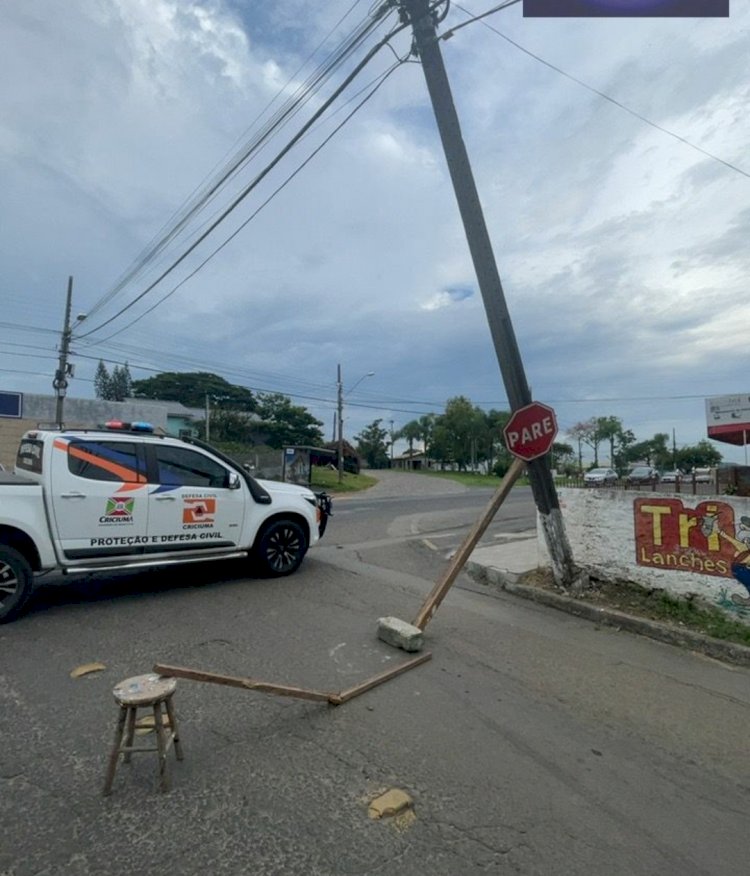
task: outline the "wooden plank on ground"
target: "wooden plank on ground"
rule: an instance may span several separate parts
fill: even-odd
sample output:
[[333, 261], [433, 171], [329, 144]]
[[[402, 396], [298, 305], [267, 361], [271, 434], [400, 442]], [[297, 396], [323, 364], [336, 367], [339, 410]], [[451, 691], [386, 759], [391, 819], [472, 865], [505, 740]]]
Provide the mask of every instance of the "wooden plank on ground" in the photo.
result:
[[281, 696], [317, 701], [328, 702], [331, 696], [337, 696], [332, 693], [260, 681], [252, 678], [229, 676], [211, 672], [156, 663], [152, 670], [160, 675], [241, 688]]
[[432, 655], [431, 652], [427, 652], [389, 669], [337, 694], [332, 694], [328, 701], [335, 705], [340, 705], [393, 678], [400, 674], [421, 664], [431, 659]]
[[431, 652], [427, 652], [378, 674], [348, 689], [338, 692], [326, 692], [265, 682], [249, 678], [224, 675], [217, 673], [158, 663], [154, 665], [153, 671], [164, 676], [234, 687], [276, 695], [323, 702], [327, 702], [333, 705], [340, 705], [393, 678], [431, 659]]

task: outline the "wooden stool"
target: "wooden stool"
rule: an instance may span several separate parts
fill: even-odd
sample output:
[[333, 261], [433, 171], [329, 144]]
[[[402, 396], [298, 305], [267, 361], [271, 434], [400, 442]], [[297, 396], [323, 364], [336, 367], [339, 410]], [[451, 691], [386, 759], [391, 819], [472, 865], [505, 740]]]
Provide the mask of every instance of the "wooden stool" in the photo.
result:
[[[123, 760], [128, 763], [133, 752], [158, 752], [161, 791], [169, 790], [169, 781], [167, 769], [167, 751], [173, 743], [177, 759], [183, 759], [172, 701], [172, 697], [176, 689], [176, 679], [153, 674], [129, 678], [119, 683], [112, 691], [119, 708], [114, 744], [110, 756], [103, 794], [108, 795], [111, 791], [120, 754], [124, 755]], [[153, 711], [156, 747], [134, 747], [134, 740], [138, 708], [149, 708]], [[168, 724], [165, 728], [162, 704], [166, 710]]]

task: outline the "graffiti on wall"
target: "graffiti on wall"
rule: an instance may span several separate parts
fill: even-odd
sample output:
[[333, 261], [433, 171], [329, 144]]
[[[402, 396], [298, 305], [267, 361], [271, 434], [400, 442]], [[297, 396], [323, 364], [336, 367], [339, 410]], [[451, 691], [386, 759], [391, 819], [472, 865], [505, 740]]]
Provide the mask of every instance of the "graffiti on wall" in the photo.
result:
[[726, 588], [720, 588], [718, 603], [743, 615], [750, 612], [750, 517], [742, 516], [736, 522], [733, 506], [715, 499], [701, 502], [694, 508], [686, 507], [680, 498], [637, 498], [634, 503], [636, 560], [637, 564], [658, 569], [699, 574], [733, 579], [747, 591], [747, 595], [732, 593], [730, 597]]

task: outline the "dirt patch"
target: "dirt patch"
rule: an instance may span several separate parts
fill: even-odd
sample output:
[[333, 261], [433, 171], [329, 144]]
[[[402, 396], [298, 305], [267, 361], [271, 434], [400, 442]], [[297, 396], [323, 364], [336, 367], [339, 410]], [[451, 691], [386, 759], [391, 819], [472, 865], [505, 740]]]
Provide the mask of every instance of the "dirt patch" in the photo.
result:
[[592, 606], [609, 609], [633, 616], [673, 626], [677, 629], [688, 630], [714, 638], [750, 647], [750, 624], [736, 620], [724, 612], [704, 602], [697, 597], [676, 597], [656, 588], [647, 588], [630, 581], [606, 581], [591, 579], [588, 586], [575, 592], [568, 591], [556, 585], [549, 569], [537, 569], [523, 575], [519, 584], [537, 588], [568, 597]]

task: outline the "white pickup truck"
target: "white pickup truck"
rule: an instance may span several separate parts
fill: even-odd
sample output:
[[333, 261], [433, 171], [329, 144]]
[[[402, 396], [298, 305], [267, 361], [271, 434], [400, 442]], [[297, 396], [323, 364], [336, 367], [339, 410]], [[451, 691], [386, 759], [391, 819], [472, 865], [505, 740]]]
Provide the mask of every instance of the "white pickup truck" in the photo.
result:
[[21, 438], [14, 472], [0, 472], [0, 623], [18, 617], [32, 590], [35, 573], [54, 571], [73, 574], [148, 567], [250, 555], [261, 575], [284, 576], [297, 570], [309, 547], [322, 536], [332, 506], [329, 497], [292, 484], [257, 480], [227, 457], [202, 442], [155, 435], [148, 425], [113, 422], [103, 429], [66, 431], [31, 430]]

